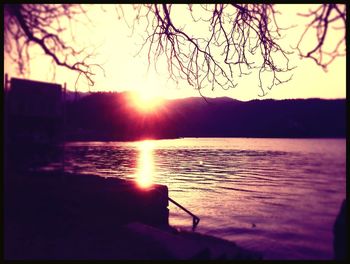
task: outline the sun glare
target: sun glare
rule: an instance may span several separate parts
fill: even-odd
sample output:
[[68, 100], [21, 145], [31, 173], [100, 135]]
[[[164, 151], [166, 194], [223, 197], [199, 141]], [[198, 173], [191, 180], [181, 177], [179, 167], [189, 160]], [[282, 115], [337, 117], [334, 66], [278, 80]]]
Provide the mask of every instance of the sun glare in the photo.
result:
[[140, 187], [145, 188], [152, 186], [152, 182], [154, 170], [153, 163], [153, 153], [154, 143], [151, 141], [145, 140], [147, 141], [144, 141], [140, 142], [139, 149], [140, 153], [139, 155], [138, 166], [137, 183], [138, 183]]
[[162, 105], [164, 100], [161, 97], [153, 95], [152, 93], [147, 93], [147, 91], [137, 92], [133, 93], [132, 97], [131, 99], [134, 106], [138, 109], [143, 112], [151, 112], [156, 111], [158, 107]]

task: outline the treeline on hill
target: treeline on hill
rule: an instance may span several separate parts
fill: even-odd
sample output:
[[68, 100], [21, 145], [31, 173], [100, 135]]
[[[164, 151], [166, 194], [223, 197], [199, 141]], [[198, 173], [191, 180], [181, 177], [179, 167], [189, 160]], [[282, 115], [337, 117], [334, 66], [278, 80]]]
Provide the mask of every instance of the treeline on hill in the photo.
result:
[[209, 98], [207, 103], [202, 97], [172, 100], [168, 100], [154, 111], [146, 113], [141, 111], [128, 99], [131, 94], [125, 93], [98, 92], [87, 95], [79, 99], [67, 102], [66, 111], [66, 140], [134, 140], [148, 138], [207, 137], [329, 137], [346, 137], [346, 99], [327, 100], [315, 99], [271, 100], [255, 100], [243, 102], [228, 98]]

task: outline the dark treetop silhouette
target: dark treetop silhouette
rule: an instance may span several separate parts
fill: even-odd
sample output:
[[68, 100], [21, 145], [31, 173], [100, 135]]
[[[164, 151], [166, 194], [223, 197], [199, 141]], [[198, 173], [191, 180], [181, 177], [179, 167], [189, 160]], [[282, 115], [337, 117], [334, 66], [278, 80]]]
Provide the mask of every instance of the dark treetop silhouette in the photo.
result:
[[280, 137], [297, 138], [304, 137], [308, 138], [319, 137], [345, 137], [345, 99], [333, 100], [309, 99], [287, 100], [255, 100], [244, 102], [228, 98], [207, 98], [207, 103], [201, 98], [187, 98], [168, 101], [154, 112], [147, 113], [136, 111], [128, 100], [128, 93], [113, 93], [99, 92], [84, 96], [80, 100], [72, 101], [67, 104], [67, 128], [66, 138], [70, 140], [133, 140], [145, 138], [211, 137]]

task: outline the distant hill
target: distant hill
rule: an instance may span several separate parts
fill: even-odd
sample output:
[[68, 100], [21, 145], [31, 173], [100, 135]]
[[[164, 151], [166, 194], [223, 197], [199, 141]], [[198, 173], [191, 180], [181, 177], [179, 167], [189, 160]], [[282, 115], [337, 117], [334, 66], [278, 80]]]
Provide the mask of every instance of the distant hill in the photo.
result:
[[78, 92], [78, 91], [76, 92], [68, 90], [67, 89], [65, 96], [65, 100], [68, 101], [78, 100], [82, 98], [83, 97], [87, 96], [91, 93], [85, 92]]
[[244, 102], [225, 97], [219, 98], [207, 98], [208, 103], [201, 97], [168, 100], [153, 113], [145, 114], [138, 111], [128, 102], [128, 93], [106, 93], [100, 92], [82, 96], [79, 100], [67, 102], [66, 135], [67, 140], [134, 140], [144, 138], [208, 137], [325, 137], [346, 137], [346, 103], [345, 99], [328, 100], [318, 99], [274, 100], [255, 100]]

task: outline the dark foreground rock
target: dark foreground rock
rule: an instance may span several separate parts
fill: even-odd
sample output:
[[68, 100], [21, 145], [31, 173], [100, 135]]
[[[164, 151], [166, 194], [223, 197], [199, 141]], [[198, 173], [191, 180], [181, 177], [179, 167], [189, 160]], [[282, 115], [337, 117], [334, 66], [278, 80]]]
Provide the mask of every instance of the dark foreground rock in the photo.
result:
[[256, 252], [249, 251], [238, 246], [233, 242], [218, 238], [194, 232], [182, 231], [176, 230], [172, 228], [162, 228], [162, 229], [153, 227], [140, 223], [135, 222], [127, 225], [126, 228], [130, 233], [136, 235], [141, 238], [147, 239], [149, 244], [154, 245], [154, 248], [159, 248], [160, 252], [164, 252], [171, 257], [169, 259], [188, 260], [194, 259], [203, 260], [223, 260], [252, 259], [261, 259], [262, 255]]
[[335, 222], [333, 230], [334, 236], [333, 244], [334, 252], [334, 258], [337, 260], [343, 260], [347, 259], [347, 229], [346, 212], [347, 212], [346, 208], [347, 204], [346, 199], [345, 199], [342, 204], [339, 212]]
[[29, 172], [19, 175], [6, 175], [4, 189], [5, 193], [4, 228], [4, 259], [39, 259], [43, 260], [91, 259], [99, 260], [110, 259], [240, 259], [256, 259], [262, 256], [238, 247], [235, 243], [191, 232], [180, 232], [168, 225], [168, 191], [166, 186], [157, 185], [147, 190], [141, 189], [133, 182], [109, 178], [103, 178], [92, 175], [80, 175], [55, 172]]

